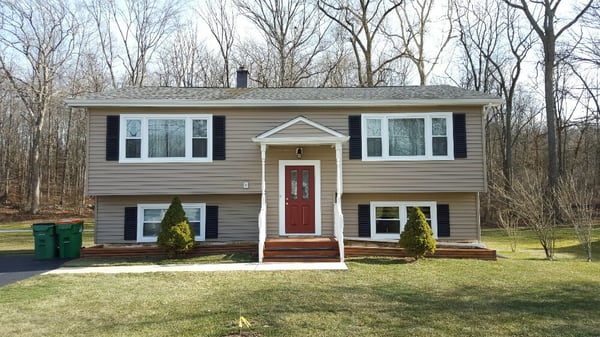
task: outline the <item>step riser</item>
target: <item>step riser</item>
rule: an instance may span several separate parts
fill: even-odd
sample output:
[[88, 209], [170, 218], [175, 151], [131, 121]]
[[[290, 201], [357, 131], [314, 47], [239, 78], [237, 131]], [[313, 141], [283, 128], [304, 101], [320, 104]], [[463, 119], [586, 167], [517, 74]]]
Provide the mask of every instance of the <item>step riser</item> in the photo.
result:
[[264, 262], [340, 262], [338, 241], [331, 238], [306, 238], [302, 239], [290, 238], [275, 238], [266, 240], [264, 250]]
[[301, 258], [279, 257], [281, 258], [269, 257], [270, 258], [265, 257], [262, 262], [340, 262], [340, 261], [339, 257], [333, 258]]
[[337, 244], [331, 245], [333, 244], [305, 244], [299, 243], [295, 244], [283, 243], [272, 244], [270, 243], [266, 243], [265, 245], [265, 249], [275, 249], [273, 250], [280, 249], [338, 249], [338, 245]]
[[308, 256], [312, 257], [316, 256], [335, 257], [340, 257], [337, 250], [326, 249], [328, 250], [264, 250], [264, 257], [275, 257], [292, 256], [296, 257], [297, 256]]

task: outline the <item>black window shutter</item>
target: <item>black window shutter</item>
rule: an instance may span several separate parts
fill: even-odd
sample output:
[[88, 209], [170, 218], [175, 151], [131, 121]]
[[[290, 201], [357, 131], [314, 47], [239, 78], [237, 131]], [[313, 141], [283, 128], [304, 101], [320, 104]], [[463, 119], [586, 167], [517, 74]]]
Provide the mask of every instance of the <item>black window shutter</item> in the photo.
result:
[[206, 206], [206, 220], [205, 239], [214, 239], [218, 238], [218, 206]]
[[124, 240], [132, 240], [137, 241], [137, 207], [125, 207], [124, 220]]
[[438, 237], [450, 237], [450, 225], [449, 204], [437, 204], [437, 225]]
[[119, 161], [119, 137], [120, 119], [120, 115], [110, 115], [106, 117], [106, 161]]
[[225, 122], [225, 116], [214, 116], [212, 121], [213, 125], [213, 160], [226, 160], [226, 136], [225, 129], [226, 131]]
[[370, 228], [371, 230], [370, 219], [371, 221], [370, 212], [370, 205], [368, 204], [366, 205], [358, 205], [358, 231], [359, 237], [371, 237]]
[[352, 115], [348, 117], [349, 133], [350, 138], [349, 141], [349, 159], [361, 159], [362, 157], [361, 129], [361, 115]]
[[466, 125], [466, 115], [463, 113], [453, 113], [453, 132], [454, 154], [454, 158], [467, 158], [467, 148]]

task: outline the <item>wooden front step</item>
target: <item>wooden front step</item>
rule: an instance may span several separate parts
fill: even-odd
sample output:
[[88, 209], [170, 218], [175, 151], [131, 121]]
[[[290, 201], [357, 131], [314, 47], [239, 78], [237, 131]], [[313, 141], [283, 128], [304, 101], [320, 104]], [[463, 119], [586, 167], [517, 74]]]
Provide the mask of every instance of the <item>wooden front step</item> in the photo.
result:
[[338, 242], [332, 238], [269, 238], [265, 242], [264, 255], [263, 262], [340, 262]]

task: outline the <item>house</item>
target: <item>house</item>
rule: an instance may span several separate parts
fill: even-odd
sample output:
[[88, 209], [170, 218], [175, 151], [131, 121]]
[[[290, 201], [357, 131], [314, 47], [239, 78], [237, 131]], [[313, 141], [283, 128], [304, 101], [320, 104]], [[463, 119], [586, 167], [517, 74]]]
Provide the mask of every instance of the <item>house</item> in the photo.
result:
[[[438, 242], [478, 243], [480, 239], [479, 212], [479, 193], [486, 191], [484, 122], [487, 107], [502, 103], [498, 97], [444, 85], [428, 86], [356, 88], [193, 88], [153, 87], [126, 88], [85, 95], [65, 101], [69, 107], [87, 108], [89, 116], [88, 180], [87, 193], [96, 199], [96, 244], [135, 244], [155, 242], [161, 219], [173, 196], [180, 196], [197, 240], [208, 243], [241, 242], [259, 243], [259, 258], [263, 261], [266, 241], [278, 238], [327, 238], [339, 247], [339, 258], [344, 259], [344, 240], [386, 241], [398, 239], [410, 207], [422, 207]], [[247, 72], [240, 70], [238, 83], [245, 83]]]

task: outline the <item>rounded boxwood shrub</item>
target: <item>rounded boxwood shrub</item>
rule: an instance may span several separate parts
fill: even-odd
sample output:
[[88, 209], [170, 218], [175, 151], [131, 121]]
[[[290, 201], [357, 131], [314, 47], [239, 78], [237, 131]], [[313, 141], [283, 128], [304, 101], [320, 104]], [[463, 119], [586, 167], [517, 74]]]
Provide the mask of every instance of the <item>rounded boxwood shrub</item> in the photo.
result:
[[157, 242], [158, 246], [166, 250], [167, 254], [171, 257], [185, 254], [194, 247], [194, 234], [189, 223], [184, 211], [179, 197], [175, 197], [171, 203], [161, 222], [161, 230], [158, 236]]
[[413, 207], [409, 209], [408, 219], [403, 231], [400, 236], [399, 245], [403, 248], [416, 259], [422, 258], [425, 254], [431, 254], [435, 253], [436, 243], [431, 229], [426, 220], [425, 216], [419, 207]]

